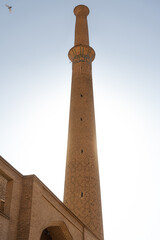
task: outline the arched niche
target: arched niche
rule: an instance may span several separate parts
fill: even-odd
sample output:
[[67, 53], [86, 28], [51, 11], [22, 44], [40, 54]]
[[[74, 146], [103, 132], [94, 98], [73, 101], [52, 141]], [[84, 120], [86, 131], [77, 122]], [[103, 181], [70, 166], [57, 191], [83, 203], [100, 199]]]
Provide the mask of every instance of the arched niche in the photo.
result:
[[64, 224], [66, 223], [60, 222], [55, 222], [51, 225], [50, 225], [43, 230], [41, 235], [40, 240], [73, 240], [73, 239], [66, 225]]

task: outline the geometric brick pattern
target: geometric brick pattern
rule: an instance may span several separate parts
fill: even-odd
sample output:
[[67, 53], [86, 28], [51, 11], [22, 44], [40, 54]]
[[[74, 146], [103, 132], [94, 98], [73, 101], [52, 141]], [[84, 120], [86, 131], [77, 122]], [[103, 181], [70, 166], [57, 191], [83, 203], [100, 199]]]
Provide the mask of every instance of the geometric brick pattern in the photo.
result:
[[[87, 22], [87, 17], [89, 10], [85, 5], [79, 5], [73, 10], [76, 16], [75, 45], [69, 52], [69, 57], [72, 62], [72, 83], [71, 92], [70, 113], [69, 122], [68, 143], [67, 152], [66, 171], [65, 180], [64, 199], [64, 203], [85, 225], [89, 227], [94, 234], [100, 239], [103, 239], [103, 228], [102, 219], [101, 200], [97, 152], [96, 135], [95, 121], [92, 76], [92, 62], [95, 54], [93, 49], [89, 47], [88, 29]], [[89, 50], [92, 49], [92, 52]]]

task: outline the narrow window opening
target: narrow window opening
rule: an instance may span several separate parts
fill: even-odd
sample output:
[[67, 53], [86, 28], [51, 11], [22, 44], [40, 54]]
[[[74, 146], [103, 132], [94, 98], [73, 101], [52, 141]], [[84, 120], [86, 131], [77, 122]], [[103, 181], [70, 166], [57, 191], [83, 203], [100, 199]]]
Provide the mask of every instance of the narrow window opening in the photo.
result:
[[81, 154], [83, 154], [83, 149], [81, 149]]
[[83, 196], [83, 192], [81, 192], [81, 199]]
[[4, 209], [5, 205], [5, 201], [2, 199], [0, 199], [0, 211], [3, 212], [4, 212], [4, 211], [5, 207]]
[[0, 211], [3, 212], [4, 212], [5, 203], [6, 193], [7, 180], [1, 175], [0, 176]]
[[80, 118], [81, 121], [84, 119]]

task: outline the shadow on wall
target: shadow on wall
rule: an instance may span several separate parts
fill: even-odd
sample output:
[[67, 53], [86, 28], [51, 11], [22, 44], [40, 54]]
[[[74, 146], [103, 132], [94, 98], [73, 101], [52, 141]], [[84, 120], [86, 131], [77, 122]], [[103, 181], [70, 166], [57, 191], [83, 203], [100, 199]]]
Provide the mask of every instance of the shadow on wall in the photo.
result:
[[[73, 239], [70, 234], [66, 226], [63, 229], [63, 225], [61, 228], [61, 226], [52, 226], [45, 228], [42, 233], [41, 236], [40, 240], [56, 240], [54, 239], [59, 240], [73, 240]], [[64, 225], [66, 224], [62, 224]]]

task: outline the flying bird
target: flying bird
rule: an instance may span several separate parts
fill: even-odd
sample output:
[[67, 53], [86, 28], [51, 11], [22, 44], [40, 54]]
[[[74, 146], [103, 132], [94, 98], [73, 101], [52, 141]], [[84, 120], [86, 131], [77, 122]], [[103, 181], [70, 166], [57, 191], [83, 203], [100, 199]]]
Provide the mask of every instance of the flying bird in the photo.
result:
[[6, 4], [5, 5], [9, 10], [10, 14], [11, 12], [12, 6], [10, 6]]

